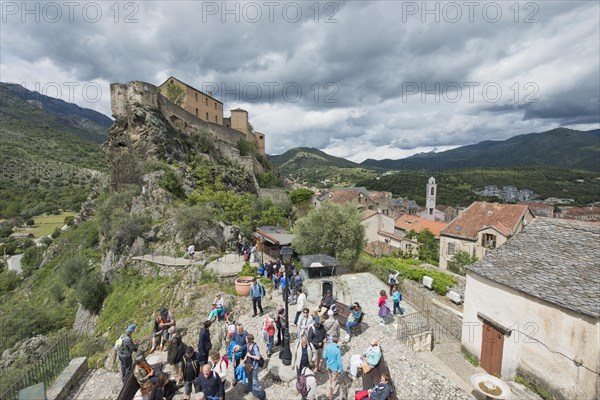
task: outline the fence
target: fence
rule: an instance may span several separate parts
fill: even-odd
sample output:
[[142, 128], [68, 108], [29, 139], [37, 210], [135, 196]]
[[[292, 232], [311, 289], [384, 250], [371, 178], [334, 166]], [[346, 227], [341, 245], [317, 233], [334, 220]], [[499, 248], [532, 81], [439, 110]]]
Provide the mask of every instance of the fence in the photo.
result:
[[[455, 312], [445, 308], [445, 307], [429, 297], [419, 292], [418, 288], [404, 282], [401, 289], [403, 295], [403, 299], [416, 309], [417, 313], [422, 317], [412, 317], [406, 320], [404, 324], [410, 324], [407, 331], [412, 331], [412, 334], [419, 333], [425, 330], [432, 329], [435, 342], [439, 343], [444, 340], [461, 340], [462, 330], [462, 317]], [[417, 324], [416, 318], [421, 318], [423, 322], [423, 329], [419, 332], [414, 331], [419, 324]], [[400, 330], [400, 323], [398, 338], [402, 340]]]
[[43, 382], [47, 389], [57, 375], [58, 376], [69, 363], [70, 359], [69, 355], [70, 341], [69, 335], [65, 334], [43, 354], [37, 362], [25, 373], [12, 384], [5, 392], [0, 395], [0, 400], [17, 400], [19, 391], [30, 386]]

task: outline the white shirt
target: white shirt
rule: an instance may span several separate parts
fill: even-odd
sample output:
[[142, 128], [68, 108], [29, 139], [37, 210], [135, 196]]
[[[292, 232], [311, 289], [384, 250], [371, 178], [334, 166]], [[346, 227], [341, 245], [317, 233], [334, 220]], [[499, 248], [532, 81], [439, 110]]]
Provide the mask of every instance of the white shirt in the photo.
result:
[[194, 254], [195, 252], [195, 247], [194, 245], [190, 245], [188, 248], [188, 253], [190, 254]]
[[301, 312], [306, 306], [307, 302], [307, 298], [305, 293], [301, 293], [297, 298], [297, 304], [296, 311], [300, 311]]

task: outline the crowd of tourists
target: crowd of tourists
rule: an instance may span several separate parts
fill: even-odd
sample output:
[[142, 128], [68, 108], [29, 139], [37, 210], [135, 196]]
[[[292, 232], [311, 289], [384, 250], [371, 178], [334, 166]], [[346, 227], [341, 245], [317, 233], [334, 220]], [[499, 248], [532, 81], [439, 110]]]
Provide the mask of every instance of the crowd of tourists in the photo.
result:
[[[344, 370], [339, 343], [349, 341], [354, 327], [360, 325], [364, 314], [358, 301], [348, 305], [349, 312], [344, 327], [336, 317], [337, 305], [331, 291], [325, 293], [316, 309], [309, 309], [302, 279], [296, 271], [292, 270], [289, 278], [279, 262], [267, 262], [259, 267], [259, 279], [253, 278], [249, 294], [253, 308], [253, 317], [263, 317], [260, 332], [265, 345], [264, 354], [260, 349], [255, 337], [246, 330], [243, 324], [233, 322], [233, 313], [227, 313], [222, 293], [216, 294], [205, 321], [201, 325], [196, 348], [184, 344], [177, 328], [174, 315], [168, 308], [162, 307], [155, 318], [149, 354], [167, 349], [167, 362], [174, 366], [176, 377], [170, 378], [169, 374], [162, 372], [162, 365], [151, 366], [139, 349], [139, 341], [131, 339], [136, 330], [135, 324], [128, 326], [115, 345], [121, 365], [121, 375], [124, 382], [131, 369], [140, 389], [136, 395], [135, 400], [171, 400], [181, 387], [185, 399], [194, 399], [225, 400], [225, 387], [243, 384], [245, 393], [251, 393], [260, 400], [264, 400], [267, 396], [260, 383], [258, 374], [264, 363], [285, 340], [285, 308], [280, 306], [265, 315], [262, 303], [266, 293], [260, 277], [267, 277], [275, 290], [283, 287], [284, 294], [294, 292], [286, 299], [297, 307], [292, 323], [290, 318], [290, 338], [294, 333], [296, 340], [290, 347], [292, 358], [291, 367], [295, 370], [297, 377], [297, 388], [304, 400], [315, 400], [317, 392], [316, 373], [326, 373], [328, 377], [328, 398], [332, 400], [339, 389], [341, 375]], [[377, 338], [371, 338], [369, 347], [363, 353], [352, 355], [346, 369], [350, 378], [355, 379], [359, 371], [367, 372], [378, 365], [382, 355]], [[380, 323], [385, 325], [388, 314], [404, 313], [400, 305], [402, 297], [397, 285], [398, 273], [391, 273], [388, 280], [393, 306], [393, 311], [387, 306], [388, 296], [385, 290], [380, 290], [378, 302]], [[367, 391], [356, 392], [355, 399], [386, 400], [392, 390], [389, 374], [382, 373], [380, 382]], [[227, 326], [227, 332], [224, 355], [212, 347], [210, 328], [216, 319], [224, 320]]]

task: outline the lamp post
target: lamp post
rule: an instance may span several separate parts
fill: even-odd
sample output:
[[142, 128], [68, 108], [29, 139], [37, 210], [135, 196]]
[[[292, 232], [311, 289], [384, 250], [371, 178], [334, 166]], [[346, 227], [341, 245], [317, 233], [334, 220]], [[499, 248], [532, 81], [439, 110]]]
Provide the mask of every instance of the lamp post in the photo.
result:
[[[280, 354], [280, 358], [282, 359], [282, 363], [287, 366], [291, 365], [292, 356], [290, 348], [289, 318], [289, 306], [288, 302], [289, 290], [289, 283], [286, 282], [286, 287], [284, 291], [285, 313], [284, 328], [284, 332], [282, 350]], [[286, 266], [286, 271], [287, 271], [287, 267], [290, 263], [293, 252], [289, 246], [282, 246], [280, 253], [284, 266]], [[287, 272], [286, 274], [285, 279], [288, 279]]]

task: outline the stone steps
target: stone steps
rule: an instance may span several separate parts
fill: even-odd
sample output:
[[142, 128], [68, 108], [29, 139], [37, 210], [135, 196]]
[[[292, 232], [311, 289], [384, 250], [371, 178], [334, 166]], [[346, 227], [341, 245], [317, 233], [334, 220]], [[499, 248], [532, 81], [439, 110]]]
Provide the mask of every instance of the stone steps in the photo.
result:
[[73, 388], [88, 369], [87, 357], [80, 357], [71, 360], [69, 364], [61, 373], [46, 393], [47, 400], [65, 400]]

